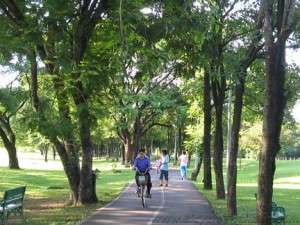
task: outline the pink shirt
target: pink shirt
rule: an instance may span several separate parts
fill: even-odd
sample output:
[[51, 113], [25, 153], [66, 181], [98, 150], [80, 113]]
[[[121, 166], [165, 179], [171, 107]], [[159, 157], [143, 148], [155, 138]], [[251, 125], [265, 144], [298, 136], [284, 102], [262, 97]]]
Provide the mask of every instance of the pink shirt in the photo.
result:
[[182, 155], [179, 157], [180, 165], [181, 166], [187, 166], [188, 160], [188, 156], [186, 155]]

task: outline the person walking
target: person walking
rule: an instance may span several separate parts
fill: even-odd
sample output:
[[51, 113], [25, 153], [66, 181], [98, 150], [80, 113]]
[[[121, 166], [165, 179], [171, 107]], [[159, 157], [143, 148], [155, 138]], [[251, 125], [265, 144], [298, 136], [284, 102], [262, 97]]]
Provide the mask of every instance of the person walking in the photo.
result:
[[170, 160], [169, 157], [167, 150], [163, 149], [165, 150], [162, 150], [161, 162], [160, 171], [160, 186], [163, 186], [163, 180], [165, 180], [165, 187], [169, 186], [168, 185], [168, 180], [169, 160]]
[[183, 151], [180, 157], [179, 156], [180, 168], [181, 178], [182, 180], [186, 178], [187, 174], [187, 167], [188, 161], [188, 157], [186, 153], [186, 151]]

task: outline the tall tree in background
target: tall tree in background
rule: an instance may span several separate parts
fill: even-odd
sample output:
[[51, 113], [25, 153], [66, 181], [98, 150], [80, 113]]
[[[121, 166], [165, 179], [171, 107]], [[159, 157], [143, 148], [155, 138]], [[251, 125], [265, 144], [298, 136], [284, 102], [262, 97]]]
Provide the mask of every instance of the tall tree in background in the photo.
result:
[[15, 116], [18, 111], [22, 108], [25, 103], [24, 97], [21, 91], [16, 89], [11, 90], [8, 88], [4, 88], [0, 90], [0, 137], [8, 154], [9, 158], [9, 169], [19, 169], [19, 163], [17, 155], [16, 142], [16, 137], [15, 132], [12, 127], [11, 124], [12, 117]]
[[[231, 136], [229, 145], [228, 154], [229, 155], [227, 177], [227, 204], [228, 214], [231, 216], [237, 215], [236, 189], [237, 175], [237, 161], [239, 145], [239, 135], [241, 124], [241, 120], [243, 104], [243, 98], [245, 86], [245, 81], [247, 73], [247, 70], [256, 58], [259, 51], [263, 46], [260, 42], [262, 37], [260, 30], [262, 22], [262, 14], [251, 9], [249, 13], [249, 21], [251, 21], [250, 18], [255, 18], [254, 25], [254, 29], [252, 26], [248, 27], [249, 31], [246, 37], [250, 36], [250, 43], [246, 49], [241, 49], [243, 55], [234, 68], [235, 73], [234, 76], [234, 104], [232, 126]], [[248, 26], [250, 23], [244, 24]], [[240, 20], [243, 18], [237, 18]], [[254, 32], [250, 31], [254, 30]]]
[[280, 149], [280, 136], [286, 102], [285, 89], [285, 56], [286, 42], [291, 33], [293, 32], [296, 24], [299, 20], [295, 15], [295, 0], [262, 0], [262, 8], [264, 17], [263, 30], [263, 34], [265, 41], [266, 61], [265, 59], [266, 73], [266, 78], [265, 82], [266, 96], [264, 108], [263, 133], [263, 146], [260, 155], [259, 164], [258, 187], [257, 214], [257, 225], [271, 225], [271, 212], [273, 189], [273, 180], [276, 167], [275, 164], [276, 155]]

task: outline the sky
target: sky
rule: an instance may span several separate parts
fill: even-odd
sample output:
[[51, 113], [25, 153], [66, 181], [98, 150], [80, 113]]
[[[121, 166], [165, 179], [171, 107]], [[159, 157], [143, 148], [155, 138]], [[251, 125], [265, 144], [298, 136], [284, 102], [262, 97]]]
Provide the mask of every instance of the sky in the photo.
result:
[[[18, 76], [18, 72], [9, 70], [9, 68], [0, 66], [0, 88], [3, 87], [8, 86], [6, 85], [18, 86], [19, 83], [17, 78]], [[286, 60], [288, 64], [296, 63], [299, 67], [300, 65], [300, 49], [294, 50], [287, 49], [286, 56]], [[300, 122], [300, 98], [296, 103], [293, 109], [292, 114], [295, 119], [299, 124]]]

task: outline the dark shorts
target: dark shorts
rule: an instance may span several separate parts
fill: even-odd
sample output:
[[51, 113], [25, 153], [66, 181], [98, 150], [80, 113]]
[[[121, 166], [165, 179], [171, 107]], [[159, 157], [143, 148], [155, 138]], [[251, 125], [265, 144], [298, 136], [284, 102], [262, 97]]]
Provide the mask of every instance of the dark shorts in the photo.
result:
[[160, 173], [161, 171], [160, 176], [160, 180], [163, 180], [163, 176], [167, 182], [168, 180], [168, 170], [161, 170]]

